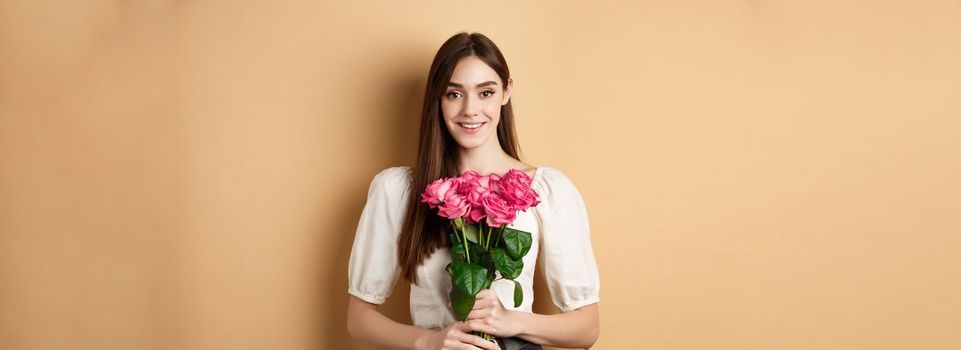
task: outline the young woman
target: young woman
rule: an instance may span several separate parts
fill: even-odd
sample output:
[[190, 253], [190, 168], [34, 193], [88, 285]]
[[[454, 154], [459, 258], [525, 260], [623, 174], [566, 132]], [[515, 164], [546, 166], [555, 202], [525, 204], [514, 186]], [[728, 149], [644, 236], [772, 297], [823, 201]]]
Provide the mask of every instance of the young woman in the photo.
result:
[[[349, 262], [349, 283], [348, 330], [354, 338], [382, 347], [410, 349], [539, 349], [543, 345], [572, 348], [590, 348], [599, 335], [599, 276], [590, 240], [587, 212], [581, 196], [573, 184], [561, 171], [548, 167], [533, 167], [520, 160], [510, 98], [513, 85], [505, 59], [492, 41], [480, 34], [459, 33], [447, 40], [438, 51], [430, 68], [422, 113], [420, 137], [416, 167], [394, 167], [383, 170], [373, 178], [355, 238]], [[449, 306], [450, 278], [444, 268], [451, 260], [447, 247], [449, 223], [420, 201], [420, 194], [431, 181], [444, 177], [454, 177], [470, 169], [482, 174], [502, 174], [516, 168], [530, 176], [541, 203], [531, 210], [519, 212], [512, 226], [531, 233], [534, 241], [524, 261], [523, 271], [517, 279], [524, 291], [524, 303], [513, 309], [513, 282], [500, 279], [479, 294], [466, 322], [456, 322]], [[394, 322], [379, 312], [377, 306], [386, 300], [399, 276], [411, 282], [410, 307], [413, 326]], [[541, 264], [554, 302], [563, 313], [553, 315], [535, 314], [531, 312], [535, 263]], [[495, 335], [497, 344], [472, 335], [473, 330]]]

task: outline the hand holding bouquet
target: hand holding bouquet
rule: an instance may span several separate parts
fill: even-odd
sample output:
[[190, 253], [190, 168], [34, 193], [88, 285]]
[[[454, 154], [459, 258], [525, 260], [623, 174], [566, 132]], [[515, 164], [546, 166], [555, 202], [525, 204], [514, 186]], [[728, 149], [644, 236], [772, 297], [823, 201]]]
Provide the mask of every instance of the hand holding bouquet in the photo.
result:
[[[519, 307], [523, 300], [523, 291], [519, 282], [515, 281], [523, 269], [523, 258], [531, 248], [532, 238], [531, 233], [506, 227], [515, 220], [518, 211], [524, 211], [539, 204], [538, 195], [531, 187], [531, 178], [521, 171], [512, 169], [502, 176], [495, 174], [482, 176], [474, 171], [466, 171], [458, 177], [439, 179], [428, 185], [421, 197], [423, 202], [439, 210], [437, 214], [451, 221], [450, 246], [452, 261], [446, 268], [451, 277], [452, 287], [450, 294], [451, 303], [456, 319], [463, 322], [474, 306], [477, 293], [490, 287], [495, 280], [504, 279], [514, 281], [514, 307]], [[491, 335], [481, 334], [486, 339], [491, 340]]]

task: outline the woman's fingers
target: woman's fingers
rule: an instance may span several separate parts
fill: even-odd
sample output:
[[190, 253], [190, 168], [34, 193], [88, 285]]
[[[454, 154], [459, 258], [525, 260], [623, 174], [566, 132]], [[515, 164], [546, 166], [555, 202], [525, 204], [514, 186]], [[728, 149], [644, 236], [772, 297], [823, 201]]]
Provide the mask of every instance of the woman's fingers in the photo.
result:
[[443, 349], [470, 350], [486, 349], [489, 350], [499, 350], [499, 347], [493, 342], [484, 340], [483, 338], [471, 334], [472, 328], [467, 322], [457, 321], [445, 328], [443, 338]]
[[472, 309], [474, 310], [497, 307], [500, 303], [500, 300], [497, 294], [493, 290], [487, 289], [482, 291], [477, 294], [476, 300]]
[[484, 309], [490, 307], [490, 303], [486, 300], [477, 300], [474, 305], [472, 309], [473, 310], [477, 310]]
[[476, 310], [485, 309], [492, 307], [495, 305], [493, 299], [487, 298], [483, 299], [480, 299], [476, 300], [472, 310]]
[[478, 301], [485, 300], [483, 301], [489, 300], [487, 299], [497, 298], [497, 293], [490, 289], [485, 289], [481, 291], [476, 295], [476, 300]]
[[486, 334], [497, 335], [497, 329], [492, 325], [482, 320], [471, 320], [466, 322], [469, 328], [469, 331], [476, 331], [486, 333]]
[[470, 332], [473, 331], [470, 324], [466, 321], [460, 321], [456, 322], [456, 329], [462, 333], [466, 335], [470, 335]]
[[468, 344], [469, 348], [477, 347], [477, 348], [489, 350], [498, 350], [499, 348], [496, 343], [492, 341], [488, 341], [480, 337], [473, 335], [465, 334], [465, 338], [461, 339], [464, 343]]
[[455, 329], [459, 331], [459, 333], [456, 339], [465, 345], [465, 348], [474, 350], [478, 348], [482, 349], [497, 350], [499, 348], [495, 342], [484, 340], [483, 338], [470, 334], [470, 332], [474, 331], [477, 323], [472, 324], [471, 322], [455, 322]]
[[467, 316], [467, 320], [480, 319], [484, 318], [490, 315], [491, 313], [492, 312], [488, 309], [475, 309], [470, 312]]

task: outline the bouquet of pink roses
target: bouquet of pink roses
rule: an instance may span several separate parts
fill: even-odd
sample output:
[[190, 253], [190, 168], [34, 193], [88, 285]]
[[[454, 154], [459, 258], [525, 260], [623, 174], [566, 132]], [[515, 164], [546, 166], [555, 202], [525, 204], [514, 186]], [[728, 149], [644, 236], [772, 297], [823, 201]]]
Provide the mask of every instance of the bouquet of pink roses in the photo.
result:
[[[451, 304], [457, 319], [463, 322], [473, 307], [478, 293], [490, 287], [495, 280], [496, 275], [514, 282], [514, 307], [519, 307], [523, 300], [523, 291], [520, 284], [515, 280], [523, 269], [523, 258], [531, 248], [532, 238], [530, 233], [506, 227], [515, 220], [518, 211], [524, 211], [539, 204], [538, 195], [531, 187], [531, 178], [522, 171], [512, 169], [502, 176], [495, 174], [482, 176], [474, 171], [467, 171], [455, 178], [441, 178], [428, 185], [422, 195], [422, 201], [438, 211], [438, 215], [451, 220], [450, 247], [452, 262], [445, 268], [452, 278], [452, 288], [450, 294]], [[491, 336], [480, 333], [486, 339], [491, 340]]]

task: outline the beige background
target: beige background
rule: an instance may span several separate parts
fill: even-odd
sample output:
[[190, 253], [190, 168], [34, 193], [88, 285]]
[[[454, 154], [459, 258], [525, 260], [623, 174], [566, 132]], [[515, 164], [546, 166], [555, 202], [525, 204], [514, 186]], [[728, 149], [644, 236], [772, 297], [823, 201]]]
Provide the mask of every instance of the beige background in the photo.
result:
[[[443, 40], [461, 29], [487, 33], [505, 52], [515, 79], [514, 100], [526, 162], [560, 168], [575, 182], [587, 202], [602, 280], [600, 349], [961, 349], [961, 104], [961, 1], [650, 1], [625, 3], [535, 2], [104, 1], [0, 0], [0, 349], [367, 349], [348, 338], [345, 323], [347, 257], [371, 177], [386, 166], [412, 164], [422, 89], [431, 58]], [[409, 321], [402, 287], [385, 309], [394, 319]], [[539, 312], [554, 312], [543, 288], [537, 295]]]

